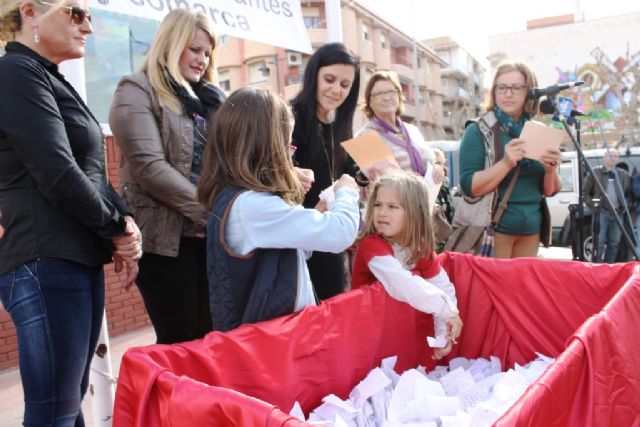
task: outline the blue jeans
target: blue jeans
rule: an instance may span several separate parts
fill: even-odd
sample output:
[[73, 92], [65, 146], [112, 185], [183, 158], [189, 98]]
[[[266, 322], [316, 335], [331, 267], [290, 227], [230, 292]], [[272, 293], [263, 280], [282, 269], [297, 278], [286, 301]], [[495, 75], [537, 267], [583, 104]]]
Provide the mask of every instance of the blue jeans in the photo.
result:
[[[600, 228], [598, 238], [598, 257], [597, 262], [614, 263], [619, 248], [621, 237], [621, 230], [615, 221], [613, 215], [610, 211], [603, 209], [600, 213]], [[605, 244], [606, 246], [606, 254], [605, 251]]]
[[69, 261], [57, 259], [42, 259], [29, 262], [5, 274], [0, 276], [0, 299], [11, 317], [17, 332], [20, 371], [25, 401], [24, 426], [70, 426], [81, 427], [85, 425], [81, 410], [81, 401], [88, 388], [90, 363], [99, 337], [104, 307], [104, 278], [102, 267], [89, 267]]

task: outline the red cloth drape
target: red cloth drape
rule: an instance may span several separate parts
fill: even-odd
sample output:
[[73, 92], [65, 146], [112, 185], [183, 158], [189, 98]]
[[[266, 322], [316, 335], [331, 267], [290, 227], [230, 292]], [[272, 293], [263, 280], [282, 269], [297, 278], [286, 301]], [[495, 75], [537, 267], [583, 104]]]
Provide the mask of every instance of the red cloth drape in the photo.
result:
[[[293, 315], [242, 327], [227, 333], [211, 332], [204, 339], [170, 346], [156, 345], [129, 350], [123, 359], [117, 388], [114, 426], [191, 426], [195, 425], [256, 426], [300, 426], [305, 425], [287, 415], [296, 399], [307, 412], [318, 405], [322, 397], [330, 393], [346, 398], [350, 390], [384, 357], [398, 355], [398, 372], [421, 364], [431, 368], [434, 363], [424, 337], [433, 333], [432, 318], [388, 297], [380, 286], [365, 286]], [[633, 425], [640, 410], [639, 368], [634, 351], [640, 347], [640, 332], [636, 332], [640, 317], [640, 271], [634, 271], [635, 264], [600, 265], [535, 259], [497, 260], [452, 253], [442, 255], [441, 261], [456, 287], [461, 315], [465, 325], [461, 336], [451, 355], [473, 358], [497, 355], [507, 367], [531, 361], [537, 352], [559, 358], [497, 424], [510, 426], [585, 425]]]

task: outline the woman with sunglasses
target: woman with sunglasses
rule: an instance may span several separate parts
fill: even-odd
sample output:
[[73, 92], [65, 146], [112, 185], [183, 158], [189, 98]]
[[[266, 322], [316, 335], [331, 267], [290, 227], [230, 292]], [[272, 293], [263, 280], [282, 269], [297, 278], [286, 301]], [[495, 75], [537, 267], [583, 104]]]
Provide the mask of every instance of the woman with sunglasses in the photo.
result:
[[205, 243], [207, 210], [196, 201], [196, 185], [200, 175], [202, 155], [206, 141], [206, 124], [225, 98], [224, 93], [213, 84], [215, 68], [214, 56], [216, 43], [211, 20], [204, 13], [177, 8], [169, 13], [160, 25], [140, 72], [121, 80], [115, 94], [109, 118], [111, 128], [123, 154], [119, 167], [124, 199], [133, 210], [142, 230], [144, 253], [140, 262], [140, 272], [136, 282], [155, 330], [158, 343], [168, 344], [200, 338], [212, 329], [209, 305], [209, 289], [206, 265], [206, 247]]
[[0, 241], [0, 299], [16, 327], [18, 342], [20, 371], [25, 401], [24, 425], [84, 426], [81, 401], [87, 389], [90, 363], [98, 340], [104, 308], [104, 284], [103, 265], [115, 259], [117, 271], [126, 263], [129, 283], [134, 280], [141, 251], [141, 236], [126, 206], [109, 183], [105, 174], [104, 140], [100, 126], [79, 95], [57, 69], [61, 61], [84, 57], [86, 37], [93, 32], [85, 1], [4, 0], [0, 8], [0, 40], [10, 40], [0, 61], [0, 202], [2, 209], [0, 222], [5, 231]]
[[[561, 153], [557, 150], [548, 150], [539, 161], [525, 158], [520, 135], [526, 121], [530, 120], [538, 111], [539, 101], [528, 98], [528, 90], [538, 85], [536, 77], [527, 64], [515, 61], [507, 61], [498, 66], [493, 81], [486, 113], [476, 122], [468, 126], [462, 140], [460, 150], [460, 185], [464, 195], [475, 198], [497, 191], [498, 196], [495, 205], [501, 202], [512, 180], [516, 179], [505, 210], [498, 223], [494, 240], [496, 258], [536, 257], [541, 239], [541, 226], [543, 217], [542, 198], [556, 193], [560, 188], [560, 179], [556, 171], [561, 161]], [[486, 145], [496, 148], [493, 165], [485, 170]], [[543, 243], [548, 246], [548, 240], [545, 236]]]

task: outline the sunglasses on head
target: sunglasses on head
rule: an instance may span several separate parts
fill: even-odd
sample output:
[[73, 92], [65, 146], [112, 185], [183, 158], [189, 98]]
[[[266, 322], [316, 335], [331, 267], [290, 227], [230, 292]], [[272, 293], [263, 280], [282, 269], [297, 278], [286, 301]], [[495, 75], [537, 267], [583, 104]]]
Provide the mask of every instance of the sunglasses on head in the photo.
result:
[[87, 20], [91, 23], [91, 17], [90, 13], [88, 9], [84, 9], [77, 5], [72, 6], [60, 5], [53, 3], [44, 1], [40, 1], [40, 3], [51, 6], [58, 6], [61, 8], [67, 9], [69, 12], [70, 20], [73, 24], [77, 25], [81, 25]]

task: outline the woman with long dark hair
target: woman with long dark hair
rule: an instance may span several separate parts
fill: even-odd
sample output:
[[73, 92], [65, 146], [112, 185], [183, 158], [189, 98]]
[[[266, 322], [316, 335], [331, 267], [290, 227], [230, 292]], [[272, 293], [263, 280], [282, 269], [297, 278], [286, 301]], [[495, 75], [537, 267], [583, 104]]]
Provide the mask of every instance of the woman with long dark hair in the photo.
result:
[[[355, 177], [358, 172], [357, 166], [340, 143], [353, 137], [353, 115], [357, 105], [360, 81], [359, 63], [350, 51], [341, 43], [331, 43], [322, 46], [311, 56], [306, 67], [302, 91], [291, 101], [295, 120], [292, 143], [295, 148], [294, 160], [299, 169], [299, 175], [306, 193], [303, 204], [307, 208], [315, 207], [322, 211], [326, 208], [319, 201], [319, 194], [345, 173]], [[307, 263], [318, 299], [323, 300], [340, 293], [344, 290], [345, 278], [344, 255], [315, 251]]]

